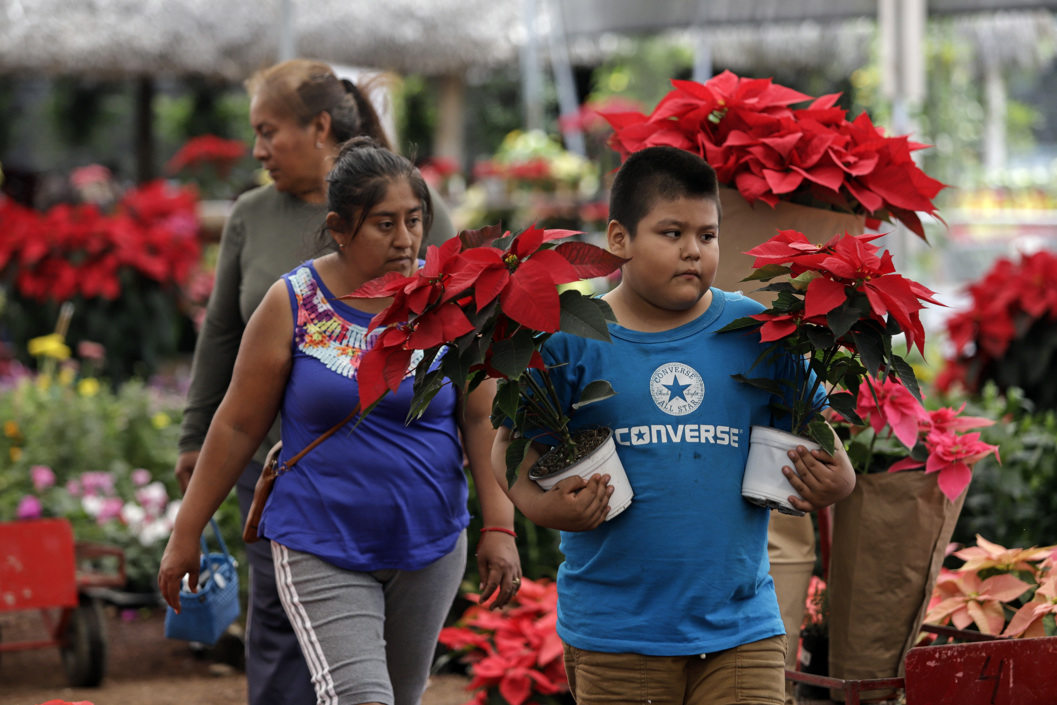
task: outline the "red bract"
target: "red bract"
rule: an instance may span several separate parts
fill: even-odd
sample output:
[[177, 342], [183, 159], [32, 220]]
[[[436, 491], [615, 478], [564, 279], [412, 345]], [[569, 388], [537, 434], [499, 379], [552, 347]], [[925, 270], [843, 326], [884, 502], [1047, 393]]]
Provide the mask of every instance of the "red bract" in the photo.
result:
[[177, 152], [166, 165], [166, 170], [171, 174], [175, 174], [187, 168], [195, 169], [207, 165], [213, 166], [221, 177], [227, 176], [234, 164], [238, 162], [246, 153], [246, 146], [241, 140], [227, 140], [214, 135], [207, 134], [189, 139]]
[[[392, 303], [372, 319], [369, 329], [386, 328], [372, 349], [365, 353], [360, 367], [361, 403], [366, 409], [388, 390], [395, 391], [404, 378], [413, 350], [424, 350], [431, 365], [442, 348], [449, 349], [442, 359], [446, 376], [460, 386], [470, 381], [467, 374], [479, 380], [483, 376], [516, 381], [529, 367], [544, 368], [538, 350], [547, 336], [560, 330], [564, 303], [556, 288], [561, 284], [609, 274], [624, 261], [592, 245], [580, 242], [554, 243], [575, 234], [571, 231], [530, 228], [514, 237], [494, 226], [476, 231], [467, 231], [439, 246], [429, 247], [424, 266], [408, 277], [393, 272], [363, 285], [345, 298], [392, 298]], [[416, 398], [425, 399], [430, 392], [416, 386]], [[435, 377], [429, 384], [439, 384], [441, 377]], [[591, 307], [605, 306], [600, 302], [592, 302]]]
[[[464, 651], [463, 661], [469, 664], [472, 678], [467, 690], [477, 690], [472, 702], [487, 702], [490, 694], [497, 693], [510, 705], [522, 705], [534, 694], [549, 695], [569, 690], [563, 664], [563, 648], [555, 630], [557, 597], [556, 585], [550, 581], [533, 581], [523, 577], [520, 591], [506, 611], [493, 612], [477, 605], [470, 607], [459, 620], [458, 626], [445, 628], [439, 636], [440, 643], [452, 649]], [[479, 602], [479, 595], [465, 595], [471, 602]]]
[[789, 106], [808, 101], [811, 97], [764, 79], [740, 78], [727, 70], [703, 84], [690, 81], [672, 81], [673, 88], [649, 115], [635, 111], [601, 112], [614, 129], [610, 145], [624, 157], [649, 146], [668, 145], [698, 153], [716, 169], [720, 183], [738, 190], [751, 204], [759, 199], [773, 206], [781, 199], [812, 199], [819, 205], [864, 214], [874, 220], [896, 219], [924, 239], [925, 234], [917, 212], [936, 214], [933, 200], [945, 185], [925, 175], [912, 160], [911, 152], [926, 147], [902, 137], [886, 137], [864, 112], [850, 122], [844, 110], [836, 106], [837, 94], [817, 98], [807, 108], [794, 109]]
[[6, 199], [0, 199], [0, 270], [12, 265], [18, 268], [15, 280], [17, 293], [29, 299], [63, 301], [74, 297], [116, 299], [121, 293], [120, 271], [127, 269], [166, 286], [183, 284], [199, 260], [198, 222], [196, 212], [197, 200], [192, 190], [174, 188], [163, 181], [156, 181], [128, 191], [113, 214], [103, 214], [97, 206], [60, 204], [43, 213], [21, 207]]

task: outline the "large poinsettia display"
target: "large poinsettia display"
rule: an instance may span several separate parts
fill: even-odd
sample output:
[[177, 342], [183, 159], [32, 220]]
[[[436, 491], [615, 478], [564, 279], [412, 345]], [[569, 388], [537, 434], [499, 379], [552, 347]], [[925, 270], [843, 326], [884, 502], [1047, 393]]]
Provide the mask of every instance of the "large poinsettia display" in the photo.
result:
[[[865, 112], [849, 122], [846, 111], [836, 105], [839, 93], [814, 98], [766, 79], [741, 78], [728, 70], [704, 83], [673, 79], [673, 88], [649, 115], [635, 111], [602, 113], [614, 129], [610, 145], [624, 157], [649, 146], [666, 145], [696, 152], [715, 168], [720, 183], [737, 189], [750, 204], [759, 200], [774, 206], [780, 199], [868, 216], [868, 226], [877, 227], [881, 221], [898, 220], [919, 236], [926, 238], [918, 212], [937, 215], [933, 199], [945, 185], [925, 174], [913, 161], [912, 152], [927, 147], [904, 136], [885, 136]], [[812, 100], [808, 107], [795, 109], [790, 106]]]
[[[424, 266], [408, 277], [393, 271], [364, 285], [345, 298], [371, 299], [392, 297], [392, 303], [373, 318], [367, 333], [384, 328], [359, 364], [360, 407], [368, 409], [388, 391], [396, 391], [406, 375], [416, 350], [425, 354], [415, 367], [413, 415], [418, 415], [445, 383], [472, 389], [487, 377], [499, 380], [492, 420], [509, 419], [521, 434], [508, 454], [508, 474], [521, 465], [532, 435], [542, 432], [568, 447], [574, 444], [539, 350], [549, 337], [559, 331], [609, 341], [607, 322], [615, 320], [607, 303], [570, 288], [559, 293], [559, 285], [611, 274], [625, 261], [595, 245], [567, 240], [574, 231], [530, 228], [514, 236], [495, 225], [474, 231], [465, 231], [442, 245], [429, 247]], [[609, 384], [600, 380], [587, 386], [578, 402], [579, 406], [614, 394]]]
[[782, 380], [760, 379], [739, 375], [740, 379], [790, 401], [779, 404], [778, 412], [791, 416], [793, 433], [809, 435], [831, 453], [835, 442], [819, 406], [814, 401], [816, 390], [825, 389], [827, 405], [854, 423], [863, 424], [856, 408], [861, 381], [869, 376], [884, 380], [898, 380], [920, 401], [918, 386], [911, 365], [893, 351], [893, 337], [903, 332], [908, 348], [916, 347], [923, 352], [925, 334], [919, 316], [926, 302], [937, 304], [932, 291], [896, 272], [891, 255], [871, 243], [880, 235], [836, 235], [823, 245], [813, 244], [800, 232], [787, 229], [746, 253], [755, 257], [749, 280], [769, 282], [763, 289], [777, 294], [767, 311], [731, 322], [724, 331], [758, 329], [761, 341], [771, 344], [769, 358], [788, 355], [808, 361], [797, 379]]

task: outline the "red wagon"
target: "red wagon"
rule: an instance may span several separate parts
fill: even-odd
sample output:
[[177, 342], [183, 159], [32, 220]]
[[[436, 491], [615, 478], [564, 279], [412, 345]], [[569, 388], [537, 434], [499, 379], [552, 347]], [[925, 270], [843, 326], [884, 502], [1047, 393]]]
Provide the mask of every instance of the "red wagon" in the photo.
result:
[[101, 604], [91, 593], [93, 588], [119, 588], [125, 585], [124, 551], [115, 547], [75, 541], [70, 523], [62, 518], [0, 523], [0, 612], [38, 610], [49, 638], [5, 643], [0, 639], [0, 652], [58, 647], [70, 685], [75, 687], [98, 686], [105, 672], [107, 653], [106, 626]]

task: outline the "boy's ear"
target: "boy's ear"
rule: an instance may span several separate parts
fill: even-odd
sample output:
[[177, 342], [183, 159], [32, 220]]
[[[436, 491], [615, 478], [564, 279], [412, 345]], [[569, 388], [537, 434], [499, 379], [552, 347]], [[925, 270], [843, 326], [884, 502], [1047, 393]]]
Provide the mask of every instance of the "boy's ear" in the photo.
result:
[[609, 251], [618, 256], [627, 258], [628, 245], [631, 238], [630, 234], [624, 226], [617, 220], [610, 220], [607, 229], [607, 243]]

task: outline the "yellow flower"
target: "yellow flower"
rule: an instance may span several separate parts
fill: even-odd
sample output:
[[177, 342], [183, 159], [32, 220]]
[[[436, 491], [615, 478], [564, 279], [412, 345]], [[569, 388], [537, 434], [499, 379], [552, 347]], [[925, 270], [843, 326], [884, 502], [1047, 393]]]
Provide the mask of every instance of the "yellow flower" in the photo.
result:
[[95, 378], [90, 377], [82, 379], [78, 382], [77, 388], [80, 395], [86, 397], [92, 397], [98, 394], [100, 390], [100, 382]]
[[71, 353], [70, 349], [64, 343], [63, 337], [57, 333], [53, 333], [47, 335], [35, 338], [28, 341], [28, 352], [35, 357], [41, 356], [54, 358], [60, 360], [64, 360], [69, 358]]
[[51, 376], [45, 373], [42, 373], [37, 376], [35, 381], [37, 386], [40, 390], [46, 390], [50, 388], [52, 381]]
[[4, 435], [10, 438], [17, 437], [20, 433], [19, 427], [16, 421], [12, 420], [7, 420], [4, 424]]
[[152, 425], [159, 430], [167, 427], [172, 424], [171, 418], [165, 412], [157, 412], [152, 418]]
[[72, 368], [64, 367], [58, 372], [58, 383], [63, 386], [68, 386], [72, 384], [76, 376], [76, 372]]
[[20, 447], [11, 447], [9, 450], [9, 454], [12, 462], [17, 462], [21, 457], [23, 452]]

